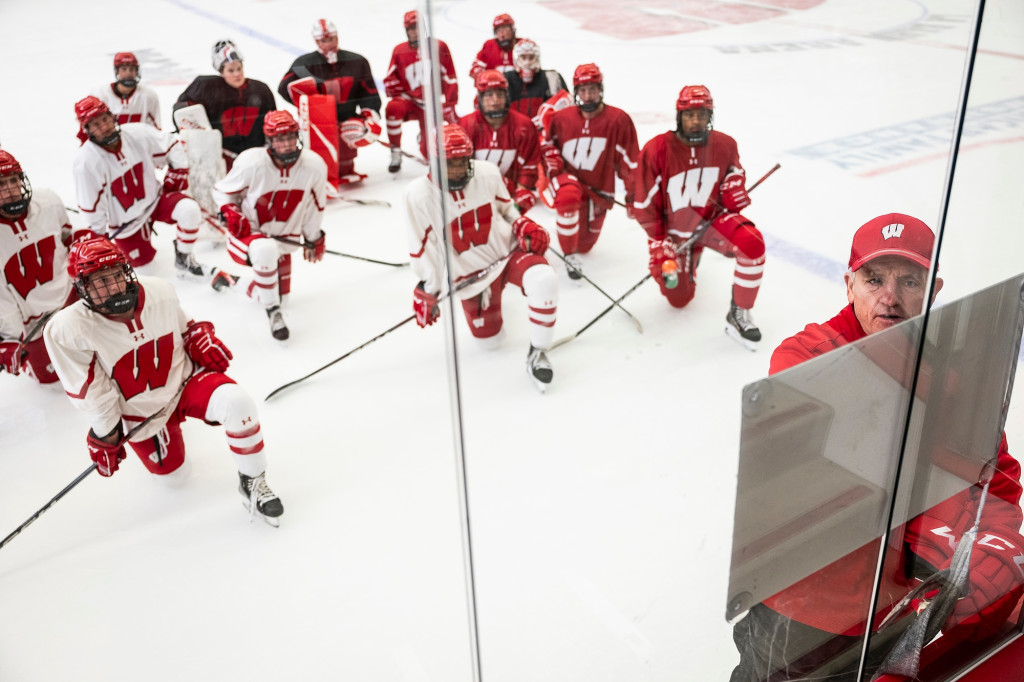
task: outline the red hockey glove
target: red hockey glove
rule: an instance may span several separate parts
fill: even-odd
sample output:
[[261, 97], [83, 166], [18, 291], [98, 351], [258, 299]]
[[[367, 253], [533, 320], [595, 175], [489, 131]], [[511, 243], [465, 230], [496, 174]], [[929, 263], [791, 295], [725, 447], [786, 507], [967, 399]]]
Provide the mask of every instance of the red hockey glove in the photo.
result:
[[414, 303], [413, 307], [418, 325], [424, 328], [432, 324], [439, 318], [440, 314], [437, 296], [426, 291], [424, 287], [426, 283], [421, 281], [414, 290]]
[[564, 172], [564, 162], [558, 150], [554, 147], [550, 145], [544, 145], [542, 149], [543, 160], [545, 172], [548, 178], [552, 178]]
[[536, 197], [533, 191], [521, 186], [517, 188], [516, 187], [513, 199], [521, 213], [525, 213], [536, 204]]
[[165, 193], [180, 192], [187, 190], [189, 186], [189, 170], [186, 168], [181, 169], [173, 168], [168, 168], [163, 181], [163, 189]]
[[549, 243], [549, 236], [546, 230], [540, 225], [526, 217], [519, 217], [512, 224], [514, 234], [518, 241], [521, 250], [538, 254], [542, 254], [547, 250]]
[[325, 233], [321, 230], [319, 237], [315, 241], [304, 240], [303, 249], [303, 258], [308, 262], [315, 263], [321, 261], [325, 253]]
[[745, 178], [743, 174], [734, 172], [728, 175], [720, 185], [721, 201], [723, 207], [728, 211], [734, 213], [738, 212], [750, 205], [751, 201], [745, 188]]
[[19, 375], [21, 363], [23, 352], [22, 344], [18, 341], [13, 341], [9, 340], [0, 342], [0, 369], [4, 369], [9, 373], [13, 375]]
[[124, 460], [126, 455], [124, 447], [121, 443], [121, 430], [119, 426], [116, 431], [117, 439], [115, 443], [108, 443], [98, 438], [91, 429], [87, 435], [87, 446], [90, 457], [97, 465], [97, 470], [103, 477], [108, 477], [118, 470], [119, 462]]
[[998, 533], [980, 530], [972, 550], [969, 572], [968, 594], [959, 600], [944, 629], [955, 627], [962, 633], [970, 633], [970, 638], [976, 640], [994, 634], [1006, 621], [1024, 590], [1024, 574], [1024, 538], [1011, 530], [1001, 529]]
[[442, 107], [443, 120], [448, 123], [458, 123], [458, 116], [456, 113], [454, 105], [444, 104]]
[[654, 240], [649, 243], [649, 270], [652, 276], [658, 283], [663, 285], [667, 288], [674, 288], [678, 281], [678, 274], [679, 266], [676, 253], [670, 241], [664, 240]]
[[251, 226], [247, 218], [242, 214], [237, 206], [233, 204], [227, 204], [220, 207], [220, 217], [222, 221], [231, 235], [238, 239], [243, 239], [251, 234]]
[[198, 365], [206, 369], [222, 372], [227, 370], [233, 355], [224, 343], [215, 336], [215, 330], [213, 324], [207, 321], [191, 323], [183, 335], [185, 351], [189, 358]]

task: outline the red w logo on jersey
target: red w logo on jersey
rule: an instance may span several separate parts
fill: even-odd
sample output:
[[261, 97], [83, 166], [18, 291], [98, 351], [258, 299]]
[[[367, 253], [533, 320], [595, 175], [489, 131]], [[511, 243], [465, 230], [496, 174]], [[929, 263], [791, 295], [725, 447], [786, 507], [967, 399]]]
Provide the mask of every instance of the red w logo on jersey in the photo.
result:
[[720, 169], [715, 166], [711, 166], [691, 170], [671, 176], [666, 184], [666, 192], [672, 212], [692, 207], [703, 208], [707, 205], [712, 194], [718, 187]]
[[607, 139], [600, 137], [583, 137], [570, 140], [563, 145], [561, 155], [567, 164], [580, 171], [593, 171], [607, 146]]
[[237, 106], [224, 111], [221, 116], [221, 123], [224, 137], [239, 136], [248, 136], [259, 117], [259, 111], [257, 107], [247, 106], [249, 107]]
[[111, 189], [114, 195], [118, 200], [125, 212], [137, 201], [145, 198], [145, 187], [143, 179], [143, 163], [139, 162], [120, 178], [114, 180], [111, 184]]
[[50, 235], [34, 244], [30, 244], [11, 257], [4, 266], [4, 274], [7, 281], [17, 292], [21, 298], [25, 299], [36, 286], [51, 281], [54, 276], [54, 269], [53, 265], [56, 246], [56, 236]]
[[257, 218], [260, 226], [270, 222], [287, 222], [294, 212], [300, 205], [305, 194], [304, 190], [285, 190], [266, 193], [258, 198], [256, 204]]
[[125, 399], [129, 400], [146, 390], [166, 386], [173, 359], [174, 342], [173, 333], [169, 333], [154, 341], [148, 341], [122, 356], [113, 367], [112, 377]]
[[492, 221], [492, 206], [488, 203], [463, 214], [449, 224], [449, 231], [455, 251], [461, 254], [473, 246], [480, 246], [487, 243]]

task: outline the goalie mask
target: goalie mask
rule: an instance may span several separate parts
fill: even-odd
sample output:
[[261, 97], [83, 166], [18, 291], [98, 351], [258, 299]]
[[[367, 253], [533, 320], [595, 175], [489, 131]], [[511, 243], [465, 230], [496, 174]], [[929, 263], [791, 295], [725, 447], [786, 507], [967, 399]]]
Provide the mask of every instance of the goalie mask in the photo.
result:
[[508, 13], [504, 13], [496, 16], [493, 21], [493, 30], [495, 38], [500, 48], [506, 51], [514, 45], [516, 36], [514, 19]]
[[243, 57], [235, 44], [230, 40], [220, 40], [213, 46], [211, 54], [212, 63], [213, 67], [217, 73], [222, 73], [225, 65], [232, 62], [243, 62]]
[[[575, 105], [584, 112], [592, 112], [597, 110], [603, 102], [603, 75], [596, 64], [590, 63], [578, 66], [573, 74], [574, 95]], [[581, 97], [581, 88], [583, 92]]]
[[[475, 80], [475, 85], [478, 92], [478, 106], [480, 111], [486, 118], [499, 119], [506, 117], [510, 108], [509, 87], [507, 79], [502, 73], [496, 70], [484, 70], [479, 73]], [[489, 98], [492, 104], [490, 108], [485, 105], [485, 96], [487, 92], [503, 93], [503, 101], [500, 106], [493, 106], [494, 97]]]
[[120, 141], [120, 129], [116, 120], [105, 103], [94, 96], [88, 96], [75, 103], [75, 113], [82, 130], [86, 132], [90, 140], [103, 147], [112, 147]]
[[443, 131], [444, 152], [446, 163], [446, 173], [448, 181], [448, 190], [453, 191], [459, 191], [466, 187], [473, 176], [473, 159], [474, 147], [467, 133], [458, 124], [444, 124]]
[[136, 308], [140, 288], [136, 275], [125, 254], [117, 245], [105, 237], [97, 237], [73, 243], [69, 251], [67, 271], [79, 296], [87, 307], [104, 315], [118, 315], [132, 312]]
[[0, 212], [9, 216], [17, 216], [23, 214], [27, 211], [32, 195], [31, 186], [18, 161], [8, 151], [0, 150]]
[[[132, 90], [137, 86], [140, 80], [140, 72], [139, 63], [135, 55], [130, 52], [120, 52], [115, 54], [113, 64], [116, 83]], [[123, 69], [124, 73], [122, 75], [122, 67], [134, 67], [134, 71], [130, 68]]]
[[269, 111], [265, 116], [263, 126], [267, 149], [272, 158], [283, 166], [290, 166], [298, 160], [302, 150], [302, 145], [299, 136], [299, 125], [289, 112], [281, 110]]
[[688, 146], [703, 146], [707, 141], [709, 135], [713, 128], [713, 100], [709, 90], [703, 84], [694, 86], [685, 86], [680, 92], [676, 103], [677, 115], [677, 134]]
[[531, 83], [534, 77], [541, 69], [539, 46], [532, 40], [525, 38], [517, 43], [513, 49], [513, 63], [516, 70], [524, 83]]

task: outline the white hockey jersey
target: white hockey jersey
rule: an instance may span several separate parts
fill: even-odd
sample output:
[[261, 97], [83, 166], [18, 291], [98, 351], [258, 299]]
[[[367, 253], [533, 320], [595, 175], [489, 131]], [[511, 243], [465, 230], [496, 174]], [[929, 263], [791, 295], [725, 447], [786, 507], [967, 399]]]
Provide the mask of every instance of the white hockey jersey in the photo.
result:
[[146, 123], [158, 129], [162, 128], [159, 99], [156, 91], [142, 84], [137, 85], [129, 97], [123, 98], [116, 92], [113, 84], [105, 84], [94, 89], [90, 94], [96, 97], [106, 104], [119, 124], [132, 123]]
[[0, 266], [3, 270], [3, 287], [0, 291], [0, 340], [21, 340], [23, 334], [34, 328], [41, 317], [62, 307], [70, 292], [72, 284], [66, 270], [68, 249], [63, 240], [70, 237], [71, 226], [63, 203], [56, 193], [47, 189], [35, 189], [26, 214], [12, 221], [0, 217]]
[[[191, 320], [181, 307], [172, 285], [163, 279], [139, 276], [140, 290], [138, 306], [132, 319], [127, 321], [111, 319], [85, 306], [81, 300], [58, 312], [44, 329], [44, 339], [53, 366], [65, 390], [77, 408], [86, 414], [94, 432], [101, 436], [111, 433], [123, 418], [125, 434], [135, 425], [164, 408], [173, 400], [184, 381], [193, 371], [193, 364], [185, 352], [182, 335]], [[149, 423], [131, 438], [135, 442], [151, 436], [162, 428], [173, 410], [169, 410]]]
[[[449, 237], [452, 248], [450, 263], [453, 281], [456, 285], [483, 269], [509, 255], [517, 243], [510, 223], [520, 216], [510, 197], [499, 168], [491, 162], [477, 159], [473, 161], [474, 175], [464, 190], [447, 192], [444, 197], [446, 214], [449, 220]], [[405, 195], [411, 263], [414, 274], [424, 282], [426, 291], [437, 294], [446, 287], [444, 243], [442, 233], [441, 192], [427, 175], [410, 182]], [[480, 279], [455, 293], [456, 298], [465, 299], [477, 295], [500, 275], [502, 268], [497, 267]]]
[[188, 168], [185, 152], [175, 136], [143, 123], [128, 123], [121, 126], [120, 147], [115, 151], [108, 151], [92, 141], [85, 142], [77, 151], [73, 167], [78, 205], [90, 228], [96, 234], [122, 238], [132, 235], [144, 225], [156, 207], [161, 188], [155, 170], [169, 165], [174, 168]]
[[285, 168], [277, 168], [265, 147], [247, 149], [239, 154], [227, 176], [214, 185], [212, 195], [217, 206], [228, 204], [239, 205], [242, 213], [249, 221], [253, 230], [272, 237], [280, 237], [298, 241], [302, 235], [311, 242], [319, 237], [326, 201], [327, 165], [317, 154], [304, 150], [294, 164]]

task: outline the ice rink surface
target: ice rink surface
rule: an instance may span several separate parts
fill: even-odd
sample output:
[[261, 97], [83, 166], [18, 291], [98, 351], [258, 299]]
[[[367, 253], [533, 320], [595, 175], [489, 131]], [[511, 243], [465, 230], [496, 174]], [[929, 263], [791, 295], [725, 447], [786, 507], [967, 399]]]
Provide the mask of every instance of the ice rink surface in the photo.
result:
[[[955, 0], [767, 0], [739, 3], [518, 1], [435, 3], [435, 30], [451, 47], [460, 80], [459, 114], [473, 110], [469, 66], [498, 12], [507, 12], [542, 47], [542, 64], [570, 79], [576, 65], [595, 61], [605, 74], [605, 101], [632, 114], [642, 143], [674, 125], [674, 102], [682, 85], [705, 83], [715, 96], [715, 128], [736, 137], [749, 179], [779, 163], [783, 168], [754, 192], [748, 214], [768, 240], [767, 268], [754, 316], [765, 337], [751, 354], [723, 335], [733, 265], [713, 252], [704, 255], [696, 299], [685, 310], [672, 310], [649, 282], [623, 303], [644, 324], [642, 334], [617, 310], [550, 356], [556, 375], [547, 395], [536, 393], [524, 370], [528, 341], [524, 299], [512, 288], [505, 293], [505, 342], [493, 351], [474, 343], [457, 311], [456, 332], [481, 668], [487, 682], [669, 682], [726, 679], [736, 659], [725, 614], [742, 387], [766, 374], [772, 348], [806, 324], [830, 319], [845, 303], [842, 278], [853, 230], [877, 214], [899, 210], [938, 226], [952, 134], [975, 7]], [[280, 529], [248, 522], [236, 491], [237, 479], [221, 430], [190, 421], [184, 428], [192, 471], [185, 485], [171, 489], [130, 459], [111, 480], [92, 475], [0, 552], [0, 680], [352, 680], [382, 682], [453, 682], [473, 679], [444, 329], [410, 323], [260, 407], [272, 485], [287, 507]], [[218, 38], [233, 38], [245, 56], [246, 75], [275, 87], [295, 56], [314, 49], [308, 26], [321, 15], [338, 23], [341, 47], [364, 54], [381, 80], [410, 5], [389, 0], [328, 5], [300, 0], [120, 3], [6, 2], [0, 143], [17, 157], [36, 188], [51, 187], [74, 207], [75, 101], [110, 78], [112, 53], [131, 49], [141, 60], [143, 82], [158, 90], [167, 122], [175, 99], [195, 75], [210, 73], [209, 49]], [[1002, 0], [988, 5], [940, 260], [947, 302], [1024, 270], [1024, 197], [1019, 186], [1024, 134], [1024, 5]], [[183, 305], [197, 319], [211, 319], [235, 356], [230, 373], [258, 399], [368, 340], [410, 314], [414, 278], [408, 270], [328, 256], [317, 266], [297, 261], [286, 315], [293, 337], [283, 344], [271, 338], [263, 312], [246, 298], [175, 279]], [[3, 375], [0, 390], [0, 534], [16, 528], [87, 467], [86, 423], [57, 388]], [[333, 202], [326, 212], [327, 248], [392, 261], [407, 260], [402, 190], [426, 168], [408, 160], [396, 177], [386, 172], [387, 150], [362, 150], [356, 166], [370, 178], [350, 196], [391, 201], [392, 209]], [[647, 273], [643, 230], [615, 208], [584, 268], [603, 289], [617, 296]], [[571, 283], [555, 259], [562, 286], [556, 338], [577, 331], [608, 304], [594, 289]], [[158, 258], [142, 273], [174, 278], [169, 227], [158, 234]], [[1024, 446], [1024, 412], [1018, 395], [1006, 424], [1012, 452]], [[197, 255], [229, 266], [224, 248], [205, 243]], [[553, 230], [554, 213], [539, 207], [530, 216]], [[405, 125], [404, 148], [415, 152], [415, 124]]]

